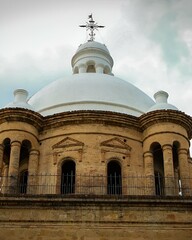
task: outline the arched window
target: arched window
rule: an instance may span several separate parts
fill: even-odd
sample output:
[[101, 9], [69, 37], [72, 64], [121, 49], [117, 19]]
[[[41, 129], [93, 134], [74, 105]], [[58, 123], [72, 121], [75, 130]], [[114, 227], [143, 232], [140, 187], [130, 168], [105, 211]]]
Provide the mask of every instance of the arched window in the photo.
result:
[[75, 173], [76, 169], [75, 162], [69, 159], [63, 162], [65, 163], [62, 164], [61, 179], [61, 194], [70, 194], [75, 192]]
[[30, 148], [31, 150], [31, 145], [30, 141], [26, 140], [24, 140], [21, 145], [20, 158], [20, 167], [23, 163], [24, 162], [28, 162], [29, 158]]
[[21, 172], [19, 178], [19, 183], [18, 185], [19, 189], [19, 193], [24, 194], [28, 193], [27, 192], [27, 188], [28, 176], [28, 172], [29, 171], [25, 170]]
[[154, 168], [155, 184], [155, 189], [156, 195], [164, 195], [164, 171], [163, 154], [162, 149], [160, 144], [158, 143], [154, 143], [151, 148], [151, 149], [153, 153]]
[[122, 194], [122, 180], [121, 171], [121, 167], [118, 161], [114, 160], [113, 160], [109, 162], [107, 166], [107, 193], [110, 194]]

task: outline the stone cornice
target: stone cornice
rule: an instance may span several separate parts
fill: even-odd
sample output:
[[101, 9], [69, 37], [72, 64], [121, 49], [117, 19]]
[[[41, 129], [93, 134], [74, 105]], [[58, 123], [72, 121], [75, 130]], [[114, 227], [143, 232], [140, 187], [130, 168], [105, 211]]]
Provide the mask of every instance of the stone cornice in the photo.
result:
[[62, 113], [56, 114], [50, 116], [44, 117], [44, 124], [43, 129], [48, 129], [70, 124], [95, 124], [99, 123], [100, 124], [117, 126], [122, 127], [127, 127], [135, 129], [139, 131], [141, 131], [138, 120], [138, 118], [130, 115], [125, 114], [106, 111], [97, 111], [83, 110], [81, 111], [66, 112]]
[[74, 124], [96, 124], [111, 125], [119, 127], [125, 127], [134, 129], [140, 132], [157, 123], [169, 122], [177, 124], [185, 128], [187, 132], [190, 140], [192, 136], [192, 118], [184, 113], [176, 110], [159, 110], [147, 113], [139, 117], [137, 117], [121, 113], [112, 112], [106, 111], [96, 111], [86, 110], [67, 112], [60, 113], [44, 117], [38, 113], [27, 109], [17, 108], [6, 108], [4, 109], [0, 109], [0, 124], [6, 122], [16, 121], [29, 123], [35, 127], [40, 131], [67, 125]]
[[141, 125], [142, 130], [144, 130], [153, 125], [157, 123], [163, 123], [168, 122], [177, 124], [185, 128], [188, 134], [190, 140], [192, 136], [192, 117], [180, 111], [174, 110], [156, 110], [158, 111], [154, 111], [144, 114], [143, 115], [139, 117], [140, 127]]
[[0, 109], [0, 124], [1, 124], [5, 122], [14, 122], [12, 121], [24, 122], [34, 126], [35, 127], [39, 130], [41, 130], [43, 123], [43, 116], [40, 115], [40, 114], [30, 110], [21, 108], [3, 108], [5, 109]]

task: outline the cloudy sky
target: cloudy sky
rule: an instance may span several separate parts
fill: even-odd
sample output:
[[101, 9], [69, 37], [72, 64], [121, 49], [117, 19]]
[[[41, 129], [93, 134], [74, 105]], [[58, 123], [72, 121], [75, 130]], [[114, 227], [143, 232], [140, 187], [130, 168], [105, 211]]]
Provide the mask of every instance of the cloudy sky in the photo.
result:
[[13, 100], [12, 92], [17, 88], [23, 88], [28, 90], [30, 96], [41, 88], [54, 80], [71, 74], [71, 68], [70, 61], [78, 46], [88, 40], [86, 30], [78, 27], [79, 23], [84, 25], [90, 12], [98, 24], [105, 25], [106, 27], [97, 32], [96, 40], [106, 44], [115, 62], [113, 72], [116, 76], [132, 83], [141, 89], [153, 98], [153, 94], [159, 90], [166, 90], [169, 94], [169, 102], [188, 114], [192, 115], [192, 13], [192, 0], [99, 0], [95, 1], [85, 0], [72, 0], [68, 1], [62, 0], [0, 0], [0, 108]]

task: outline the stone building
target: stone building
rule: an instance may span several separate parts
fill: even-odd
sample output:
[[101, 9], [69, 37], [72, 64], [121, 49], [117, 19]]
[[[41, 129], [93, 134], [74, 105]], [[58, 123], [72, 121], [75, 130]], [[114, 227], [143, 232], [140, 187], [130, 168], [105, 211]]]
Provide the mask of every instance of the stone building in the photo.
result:
[[[28, 99], [27, 91], [23, 89], [17, 89], [14, 93], [14, 101], [0, 110], [0, 222], [0, 239], [54, 239], [58, 240], [65, 239], [83, 240], [94, 239], [104, 240], [145, 239], [191, 239], [192, 233], [192, 161], [189, 154], [190, 141], [192, 134], [192, 118], [167, 102], [168, 94], [162, 90], [154, 94], [155, 103], [150, 97], [127, 81], [115, 77], [112, 72], [113, 60], [106, 46], [94, 40], [94, 32], [91, 30], [89, 41], [79, 46], [71, 61], [73, 75], [71, 77], [60, 79], [53, 82]], [[86, 27], [93, 30], [98, 27], [91, 17]]]

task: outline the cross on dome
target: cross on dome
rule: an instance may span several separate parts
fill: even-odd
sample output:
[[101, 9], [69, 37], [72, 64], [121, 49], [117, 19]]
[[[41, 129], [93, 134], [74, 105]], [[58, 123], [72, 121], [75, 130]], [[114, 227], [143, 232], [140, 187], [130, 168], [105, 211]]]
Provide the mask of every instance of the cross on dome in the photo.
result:
[[97, 30], [99, 29], [97, 28], [103, 28], [106, 26], [98, 25], [93, 19], [93, 17], [91, 13], [88, 17], [89, 21], [85, 23], [87, 24], [85, 25], [78, 25], [81, 27], [85, 27], [88, 32], [89, 29], [90, 33], [89, 32], [90, 39], [87, 41], [94, 41], [95, 37], [95, 35], [94, 31]]

